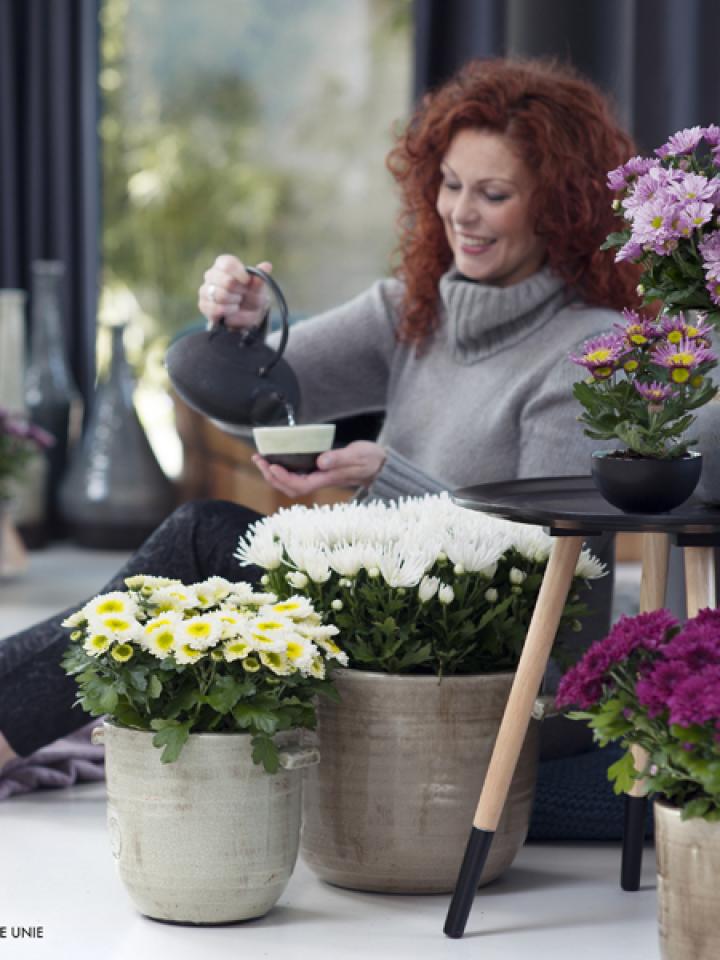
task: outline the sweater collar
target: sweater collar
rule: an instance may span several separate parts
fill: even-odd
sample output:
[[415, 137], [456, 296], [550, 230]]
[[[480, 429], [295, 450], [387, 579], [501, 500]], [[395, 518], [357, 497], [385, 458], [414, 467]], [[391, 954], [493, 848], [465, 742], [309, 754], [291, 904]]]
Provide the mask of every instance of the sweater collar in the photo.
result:
[[543, 325], [556, 313], [566, 296], [565, 283], [546, 266], [525, 280], [508, 287], [498, 287], [469, 280], [453, 268], [440, 279], [439, 292], [448, 320], [447, 335], [455, 359], [464, 364], [471, 364], [518, 342]]

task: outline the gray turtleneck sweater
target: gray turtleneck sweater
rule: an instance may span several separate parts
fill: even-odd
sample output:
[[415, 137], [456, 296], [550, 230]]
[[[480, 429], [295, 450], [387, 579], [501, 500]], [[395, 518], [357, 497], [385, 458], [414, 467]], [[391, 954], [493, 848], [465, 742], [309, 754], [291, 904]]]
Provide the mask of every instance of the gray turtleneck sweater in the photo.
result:
[[590, 453], [598, 444], [584, 437], [577, 417], [580, 411], [571, 386], [584, 372], [566, 358], [570, 350], [619, 319], [618, 313], [569, 301], [564, 283], [546, 268], [521, 283], [503, 289], [469, 281], [452, 270], [441, 278], [439, 290], [439, 326], [430, 343], [421, 352], [394, 339], [403, 287], [397, 280], [382, 280], [348, 303], [292, 327], [286, 355], [300, 379], [303, 422], [332, 420], [368, 411], [385, 411], [385, 422], [378, 440], [388, 451], [387, 461], [371, 488], [370, 495], [389, 499], [486, 482], [537, 476], [590, 474]]

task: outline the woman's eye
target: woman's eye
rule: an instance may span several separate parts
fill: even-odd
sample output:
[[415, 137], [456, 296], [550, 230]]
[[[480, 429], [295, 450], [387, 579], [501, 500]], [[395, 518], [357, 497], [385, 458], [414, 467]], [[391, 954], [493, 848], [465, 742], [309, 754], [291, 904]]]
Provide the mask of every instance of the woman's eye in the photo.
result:
[[455, 191], [460, 189], [460, 184], [455, 182], [447, 181], [443, 181], [442, 186], [446, 189]]
[[504, 194], [500, 194], [486, 193], [486, 197], [490, 202], [495, 203], [499, 203], [504, 201], [508, 199], [508, 195]]

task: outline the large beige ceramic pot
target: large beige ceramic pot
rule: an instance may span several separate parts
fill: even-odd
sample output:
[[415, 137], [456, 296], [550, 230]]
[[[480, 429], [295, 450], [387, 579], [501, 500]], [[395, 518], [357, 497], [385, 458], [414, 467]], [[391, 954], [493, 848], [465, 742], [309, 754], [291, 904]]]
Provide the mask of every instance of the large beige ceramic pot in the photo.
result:
[[698, 817], [682, 821], [679, 809], [656, 800], [654, 807], [657, 868], [658, 910], [661, 957], [665, 960], [718, 960], [720, 954], [720, 823], [712, 823]]
[[105, 740], [109, 830], [112, 850], [122, 880], [137, 909], [148, 917], [190, 924], [226, 923], [262, 916], [276, 903], [291, 875], [298, 853], [303, 767], [318, 761], [317, 750], [286, 744], [280, 757], [284, 768], [273, 776], [252, 762], [250, 734], [191, 734], [177, 761], [167, 764], [160, 763], [160, 750], [152, 745], [153, 733], [127, 729], [105, 722], [97, 739]]
[[[348, 669], [334, 674], [342, 702], [321, 701], [319, 708], [318, 741], [323, 761], [308, 774], [304, 797], [302, 856], [319, 878], [342, 887], [379, 892], [428, 893], [450, 892], [454, 888], [489, 760], [514, 675], [494, 674], [445, 678], [391, 675]], [[532, 721], [511, 787], [509, 797], [480, 882], [493, 880], [510, 865], [526, 837], [537, 771], [538, 741], [537, 723]]]

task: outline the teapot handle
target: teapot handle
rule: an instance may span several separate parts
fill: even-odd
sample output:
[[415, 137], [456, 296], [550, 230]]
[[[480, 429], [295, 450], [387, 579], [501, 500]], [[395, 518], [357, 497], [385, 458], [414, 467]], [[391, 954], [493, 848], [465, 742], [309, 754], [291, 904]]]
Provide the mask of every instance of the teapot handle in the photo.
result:
[[279, 361], [285, 349], [289, 334], [288, 307], [283, 292], [271, 275], [256, 267], [246, 266], [246, 272], [262, 279], [270, 287], [280, 311], [282, 330], [280, 341], [274, 356], [269, 362], [258, 371], [258, 376], [265, 376]]

